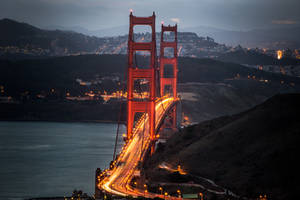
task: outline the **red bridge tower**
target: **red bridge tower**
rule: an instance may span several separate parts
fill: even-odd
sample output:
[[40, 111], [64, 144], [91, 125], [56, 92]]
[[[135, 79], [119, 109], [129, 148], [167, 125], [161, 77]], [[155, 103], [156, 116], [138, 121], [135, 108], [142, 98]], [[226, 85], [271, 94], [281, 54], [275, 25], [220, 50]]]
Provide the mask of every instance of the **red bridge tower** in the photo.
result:
[[[128, 44], [128, 67], [127, 88], [128, 92], [127, 99], [127, 139], [130, 139], [132, 136], [133, 127], [134, 123], [134, 117], [136, 113], [147, 113], [149, 118], [148, 120], [149, 124], [150, 137], [153, 142], [155, 139], [155, 109], [156, 87], [156, 43], [155, 20], [155, 14], [153, 11], [153, 15], [149, 17], [139, 17], [133, 16], [132, 11], [130, 14], [130, 22]], [[149, 84], [149, 97], [143, 101], [135, 100], [133, 95], [134, 91], [134, 81], [138, 79], [144, 79], [148, 80]], [[145, 25], [151, 26], [152, 30], [152, 40], [149, 42], [135, 42], [133, 29], [135, 25]], [[147, 69], [139, 68], [141, 66], [134, 66], [134, 56], [137, 51], [146, 51], [150, 52], [150, 65]], [[135, 63], [136, 65], [139, 63]]]
[[[171, 93], [172, 91], [173, 98], [177, 98], [177, 75], [178, 71], [177, 64], [177, 24], [174, 26], [164, 26], [162, 23], [161, 32], [160, 53], [160, 95], [163, 96], [165, 95], [167, 87], [169, 87]], [[171, 117], [172, 115], [172, 128], [176, 128], [177, 117], [176, 112], [176, 106], [173, 107]], [[164, 32], [170, 32], [170, 34], [174, 33], [174, 40], [172, 41], [165, 41], [164, 38]], [[172, 72], [171, 76], [166, 77], [165, 74], [165, 69], [167, 65], [171, 66]], [[165, 48], [172, 49], [174, 54], [169, 57], [168, 58], [165, 54]]]

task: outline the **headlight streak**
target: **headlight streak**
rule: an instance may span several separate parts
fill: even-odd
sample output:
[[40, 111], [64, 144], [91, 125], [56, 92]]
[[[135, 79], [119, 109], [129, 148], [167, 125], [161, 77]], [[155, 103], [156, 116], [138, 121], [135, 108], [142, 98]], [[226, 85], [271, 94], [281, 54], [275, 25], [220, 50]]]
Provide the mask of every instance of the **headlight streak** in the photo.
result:
[[[139, 160], [143, 161], [145, 155], [150, 146], [151, 141], [150, 138], [148, 121], [149, 119], [148, 115], [143, 114], [133, 130], [133, 134], [127, 143], [123, 146], [121, 151], [118, 157], [113, 163], [113, 168], [110, 170], [105, 170], [104, 173], [106, 175], [98, 185], [99, 189], [104, 190], [109, 193], [121, 196], [126, 196], [131, 195], [136, 197], [139, 196], [144, 196], [148, 198], [153, 198], [157, 197], [164, 198], [161, 194], [156, 194], [147, 192], [146, 195], [143, 189], [135, 188], [130, 187], [130, 183], [137, 169]], [[156, 130], [159, 123], [157, 122], [161, 121], [165, 113], [165, 109], [167, 110], [177, 100], [172, 97], [162, 97], [156, 101], [156, 108], [155, 106], [156, 113]], [[145, 129], [144, 141], [143, 143], [141, 137], [141, 132]], [[167, 199], [180, 199], [175, 197], [164, 197]]]

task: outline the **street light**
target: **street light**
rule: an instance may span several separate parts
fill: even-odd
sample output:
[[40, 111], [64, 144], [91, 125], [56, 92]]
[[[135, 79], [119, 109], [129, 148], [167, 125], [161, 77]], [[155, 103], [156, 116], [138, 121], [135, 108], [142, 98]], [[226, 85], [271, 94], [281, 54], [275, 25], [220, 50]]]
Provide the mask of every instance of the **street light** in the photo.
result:
[[166, 191], [164, 194], [164, 200], [165, 198], [168, 194]]
[[163, 192], [163, 188], [161, 187], [159, 187], [159, 189], [161, 193], [161, 196]]
[[181, 196], [181, 191], [179, 189], [177, 191], [179, 199]]
[[144, 197], [146, 197], [146, 193], [149, 191], [146, 189], [144, 191]]
[[203, 200], [203, 193], [199, 193], [200, 199], [201, 200]]
[[144, 192], [144, 196], [145, 198], [145, 193], [148, 192], [147, 187], [146, 183], [145, 185], [144, 183], [144, 188], [145, 188]]

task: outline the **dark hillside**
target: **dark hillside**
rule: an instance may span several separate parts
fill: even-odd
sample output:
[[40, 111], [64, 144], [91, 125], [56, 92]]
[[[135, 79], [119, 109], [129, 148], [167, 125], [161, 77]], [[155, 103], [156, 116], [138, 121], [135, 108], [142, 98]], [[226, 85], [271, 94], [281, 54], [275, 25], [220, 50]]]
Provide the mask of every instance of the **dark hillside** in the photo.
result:
[[77, 56], [61, 57], [46, 59], [25, 60], [19, 61], [0, 61], [0, 67], [1, 71], [0, 76], [0, 82], [5, 85], [11, 96], [15, 96], [27, 90], [33, 93], [37, 93], [43, 90], [48, 90], [52, 88], [55, 88], [64, 92], [67, 90], [77, 90], [77, 86], [75, 80], [79, 78], [86, 80], [92, 79], [97, 75], [109, 75], [117, 72], [121, 77], [123, 75], [126, 64], [126, 58], [122, 55], [115, 56], [111, 55], [103, 55], [99, 56], [93, 55], [87, 55], [85, 56]]
[[[14, 96], [26, 90], [32, 91], [37, 90], [48, 90], [51, 88], [55, 88], [63, 90], [68, 89], [72, 90], [76, 78], [80, 78], [87, 80], [94, 78], [96, 74], [100, 75], [119, 74], [120, 78], [123, 79], [127, 68], [126, 55], [85, 55], [81, 56], [57, 57], [46, 59], [41, 59], [14, 61], [0, 60], [0, 83], [4, 84], [9, 91], [8, 95]], [[216, 83], [223, 82], [232, 84], [239, 88], [243, 84], [243, 88], [247, 87], [252, 88], [252, 82], [257, 82], [262, 79], [270, 81], [266, 84], [260, 83], [260, 87], [264, 91], [268, 88], [274, 88], [270, 90], [271, 92], [275, 88], [281, 88], [280, 81], [284, 81], [288, 88], [295, 90], [300, 86], [300, 79], [296, 77], [285, 76], [280, 74], [275, 74], [244, 67], [240, 65], [207, 59], [179, 58], [179, 71], [178, 78], [180, 83], [193, 82], [209, 82]], [[238, 74], [243, 83], [238, 80], [234, 79]], [[295, 87], [289, 86], [289, 83], [294, 83]], [[249, 82], [247, 76], [252, 76]], [[255, 85], [255, 90], [260, 91]], [[255, 81], [251, 79], [255, 75]], [[140, 59], [142, 63], [145, 60]]]
[[238, 73], [241, 78], [247, 78], [248, 75], [255, 76], [257, 80], [261, 79], [276, 80], [288, 80], [299, 81], [300, 79], [295, 77], [291, 79], [291, 77], [278, 74], [271, 73], [255, 69], [253, 69], [241, 66], [241, 65], [228, 62], [224, 62], [210, 59], [203, 59], [189, 58], [185, 57], [183, 58], [179, 58], [179, 74], [178, 74], [180, 82], [199, 82], [200, 79], [202, 83], [203, 82], [218, 82], [223, 81], [226, 79], [233, 79]]
[[156, 167], [160, 162], [164, 161], [175, 166], [180, 163], [186, 171], [191, 174], [208, 178], [240, 195], [254, 198], [261, 194], [266, 194], [272, 199], [295, 199], [300, 189], [299, 181], [300, 177], [299, 169], [300, 165], [297, 161], [300, 155], [300, 150], [299, 146], [300, 138], [300, 94], [286, 94], [284, 95], [276, 95], [262, 104], [246, 112], [236, 115], [223, 117], [188, 127], [175, 135], [156, 153], [148, 164], [149, 168], [148, 174], [154, 182], [160, 179], [157, 175], [161, 173]]
[[53, 55], [63, 55], [67, 53], [76, 53], [80, 51], [84, 52], [95, 52], [99, 46], [99, 45], [103, 43], [104, 39], [88, 36], [79, 33], [68, 31], [62, 31], [56, 30], [52, 31], [44, 30], [40, 29], [25, 23], [21, 23], [13, 20], [7, 19], [2, 19], [0, 22], [0, 46], [15, 46], [19, 48], [24, 48], [28, 50], [35, 49], [42, 49], [46, 51], [42, 54]]
[[[28, 112], [21, 109], [21, 105], [11, 110], [11, 115], [10, 120], [14, 118], [28, 118], [27, 114], [32, 108], [34, 111], [33, 116], [41, 116], [38, 112], [45, 112], [39, 108], [44, 107], [38, 101], [37, 97], [43, 94], [46, 98], [41, 101], [65, 101], [68, 92], [71, 96], [86, 96], [86, 93], [92, 91], [103, 94], [105, 90], [110, 93], [121, 90], [122, 86], [120, 83], [125, 77], [127, 68], [125, 55], [82, 55], [80, 56], [56, 57], [44, 59], [24, 60], [16, 61], [0, 60], [0, 85], [4, 88], [2, 96], [10, 96], [16, 101], [21, 103], [24, 101], [33, 103], [34, 105], [28, 106]], [[207, 59], [184, 58], [179, 57], [179, 94], [182, 98], [182, 110], [192, 121], [197, 122], [225, 115], [231, 115], [250, 108], [262, 102], [266, 99], [278, 93], [296, 92], [300, 92], [300, 78], [281, 75], [244, 67], [240, 65]], [[6, 114], [13, 105], [8, 106], [4, 103], [0, 103], [3, 119], [5, 119]], [[80, 85], [78, 79], [88, 82], [94, 83], [89, 85]], [[148, 58], [138, 57], [140, 65]], [[88, 105], [91, 110], [96, 109], [95, 104]], [[95, 120], [99, 119], [103, 120], [103, 117], [98, 117], [90, 116]], [[58, 120], [63, 120], [61, 116], [65, 115], [60, 115]], [[55, 118], [54, 113], [51, 117], [51, 119]], [[113, 80], [114, 76], [118, 79]], [[82, 117], [81, 120], [87, 120]]]
[[21, 35], [24, 37], [31, 37], [31, 36], [43, 33], [43, 31], [42, 30], [28, 24], [24, 23], [19, 23], [15, 21], [8, 19], [2, 19], [3, 20], [0, 20], [1, 33], [0, 31], [1, 44], [2, 42], [4, 45], [5, 40], [8, 43], [14, 40]]
[[241, 50], [239, 51], [231, 52], [220, 55], [217, 59], [222, 61], [225, 62], [231, 62], [240, 64], [259, 65], [283, 65], [281, 66], [290, 65], [298, 65], [300, 64], [299, 60], [293, 58], [285, 57], [279, 60], [276, 58], [272, 56], [266, 55], [256, 52], [252, 50], [248, 51]]

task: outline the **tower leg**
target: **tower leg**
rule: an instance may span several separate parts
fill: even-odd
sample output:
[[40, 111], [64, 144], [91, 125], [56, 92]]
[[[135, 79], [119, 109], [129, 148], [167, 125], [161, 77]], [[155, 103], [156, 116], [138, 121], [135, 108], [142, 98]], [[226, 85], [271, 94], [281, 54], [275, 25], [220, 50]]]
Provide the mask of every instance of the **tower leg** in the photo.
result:
[[130, 138], [132, 133], [133, 125], [133, 121], [132, 106], [132, 102], [133, 101], [129, 100], [127, 106], [128, 106], [127, 110], [128, 108], [127, 115], [127, 142]]
[[151, 146], [151, 150], [150, 154], [153, 155], [155, 151], [155, 142], [152, 142]]

